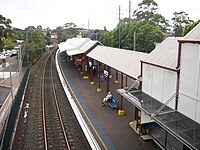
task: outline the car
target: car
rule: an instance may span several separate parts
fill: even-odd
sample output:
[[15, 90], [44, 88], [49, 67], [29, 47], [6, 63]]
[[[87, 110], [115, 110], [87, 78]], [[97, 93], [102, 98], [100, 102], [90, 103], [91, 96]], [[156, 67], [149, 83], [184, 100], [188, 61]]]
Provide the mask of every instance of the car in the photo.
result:
[[12, 54], [12, 56], [13, 56], [17, 55], [17, 51], [18, 50], [15, 49], [11, 50]]
[[0, 59], [6, 59], [6, 56], [2, 53], [0, 53]]
[[12, 57], [13, 55], [11, 50], [7, 50], [4, 55], [7, 56], [8, 56]]

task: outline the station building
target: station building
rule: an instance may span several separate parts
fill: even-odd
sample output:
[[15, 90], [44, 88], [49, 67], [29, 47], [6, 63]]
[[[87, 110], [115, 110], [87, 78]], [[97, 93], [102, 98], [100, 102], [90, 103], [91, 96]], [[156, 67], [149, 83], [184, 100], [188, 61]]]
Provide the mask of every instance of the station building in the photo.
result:
[[168, 38], [152, 51], [147, 58], [141, 60], [141, 77], [142, 89], [136, 90], [131, 90], [119, 89], [118, 92], [136, 107], [136, 117], [132, 124], [136, 123], [135, 128], [139, 130], [139, 133], [145, 132], [153, 137], [153, 138], [157, 144], [166, 149], [200, 149], [200, 138], [199, 134], [200, 128], [200, 123], [199, 119], [200, 111], [199, 83], [200, 58], [200, 45], [199, 47], [200, 39], [200, 23], [184, 37], [180, 38]]
[[[93, 84], [93, 73], [90, 69], [91, 66], [96, 66], [98, 71], [98, 85], [97, 92], [101, 92], [100, 77], [101, 79], [101, 66], [108, 73], [108, 77], [106, 79], [106, 91], [109, 92], [109, 78], [112, 78], [111, 69], [116, 72], [115, 79], [116, 85], [120, 79], [120, 89], [115, 89], [120, 95], [119, 109], [118, 114], [122, 115], [126, 114], [126, 111], [132, 112], [134, 119], [130, 120], [129, 124], [138, 134], [141, 138], [152, 138], [162, 149], [200, 149], [200, 82], [199, 78], [200, 72], [200, 23], [195, 28], [188, 33], [185, 37], [170, 37], [166, 39], [149, 54], [133, 51], [114, 48], [103, 46], [100, 42], [91, 40], [87, 38], [75, 38], [67, 40], [66, 42], [59, 45], [60, 51], [64, 50], [71, 61], [72, 60], [79, 67], [84, 79], [90, 78], [90, 83]], [[132, 104], [134, 109], [128, 110], [123, 106], [124, 100]], [[131, 78], [132, 84], [133, 85], [127, 86], [127, 78]], [[125, 87], [123, 81], [125, 76], [126, 82]], [[121, 76], [119, 80], [118, 75], [119, 71]]]

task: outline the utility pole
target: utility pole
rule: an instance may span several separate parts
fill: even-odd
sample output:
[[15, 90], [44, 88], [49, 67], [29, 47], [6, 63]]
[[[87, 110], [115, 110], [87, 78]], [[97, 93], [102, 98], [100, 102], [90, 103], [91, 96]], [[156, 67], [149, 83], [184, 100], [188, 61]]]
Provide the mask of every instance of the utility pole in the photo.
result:
[[89, 37], [89, 29], [90, 23], [88, 18], [88, 20], [88, 39]]
[[130, 27], [131, 15], [131, 1], [129, 1], [129, 29]]
[[135, 52], [136, 48], [136, 32], [134, 30], [134, 42], [133, 49]]
[[121, 26], [120, 21], [121, 21], [120, 17], [121, 13], [121, 9], [119, 5], [119, 23], [118, 28], [119, 32], [118, 30], [119, 34], [118, 32], [119, 35], [118, 40], [118, 48], [120, 48], [120, 37], [121, 39], [120, 34], [120, 28]]
[[27, 64], [30, 69], [29, 62], [29, 56], [28, 43], [28, 31], [26, 31], [26, 45], [27, 57]]

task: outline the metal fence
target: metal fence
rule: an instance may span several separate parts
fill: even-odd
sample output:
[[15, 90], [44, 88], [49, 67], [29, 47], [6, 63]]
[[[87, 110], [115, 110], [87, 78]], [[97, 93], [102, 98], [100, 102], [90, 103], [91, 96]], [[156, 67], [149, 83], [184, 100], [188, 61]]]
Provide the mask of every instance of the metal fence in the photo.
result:
[[5, 126], [0, 136], [1, 136], [0, 139], [1, 146], [0, 144], [0, 149], [5, 150], [9, 149], [11, 140], [12, 139], [12, 135], [14, 130], [15, 124], [18, 114], [20, 107], [21, 101], [22, 103], [22, 98], [24, 91], [29, 75], [30, 71], [29, 67], [27, 67], [24, 75], [21, 82], [18, 90], [13, 101], [10, 112], [7, 119]]

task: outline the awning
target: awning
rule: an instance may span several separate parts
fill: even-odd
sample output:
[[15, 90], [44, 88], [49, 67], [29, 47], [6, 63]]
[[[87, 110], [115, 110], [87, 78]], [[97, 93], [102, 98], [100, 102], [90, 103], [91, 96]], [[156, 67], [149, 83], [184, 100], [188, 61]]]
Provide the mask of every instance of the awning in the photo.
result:
[[[117, 89], [117, 92], [125, 98], [131, 103], [139, 109], [143, 111], [150, 116], [156, 112], [162, 105], [163, 107], [163, 103], [162, 103], [150, 96], [139, 90], [132, 91], [128, 92], [126, 90], [122, 89]], [[173, 111], [172, 109], [166, 106], [165, 108], [160, 111], [162, 112], [166, 112]]]
[[59, 44], [58, 44], [60, 51], [60, 52], [65, 51], [68, 49], [70, 49], [74, 47], [74, 45], [70, 44], [67, 42], [63, 42]]
[[[199, 124], [186, 116], [175, 110], [169, 107], [148, 95], [141, 91], [133, 91], [127, 92], [126, 90], [122, 89], [118, 89], [117, 92], [139, 109], [143, 111], [150, 116], [162, 127], [169, 132], [183, 143], [191, 148], [196, 149], [200, 149], [200, 124]], [[162, 108], [158, 113], [154, 113], [161, 108]], [[164, 106], [163, 108], [161, 107]]]
[[83, 52], [78, 49], [73, 49], [71, 50], [67, 50], [66, 52], [68, 56], [72, 56], [77, 55], [85, 53]]
[[90, 51], [98, 45], [99, 45], [101, 44], [97, 41], [87, 40], [89, 41], [86, 41], [79, 46], [73, 49], [66, 50], [66, 52], [68, 56], [72, 56], [86, 53]]
[[165, 114], [159, 114], [153, 117], [154, 120], [165, 129], [167, 130], [177, 137], [186, 145], [194, 149], [200, 149], [200, 124], [199, 124], [191, 119], [189, 118], [177, 111], [173, 111], [175, 112], [163, 113]]
[[174, 70], [176, 70], [178, 55], [178, 40], [183, 39], [179, 37], [168, 37], [158, 46], [152, 51], [151, 52], [146, 58], [142, 60], [144, 63], [148, 63], [157, 65], [168, 68]]
[[64, 51], [72, 50], [75, 49], [79, 49], [79, 47], [86, 43], [86, 42], [90, 40], [89, 38], [71, 38], [66, 41], [59, 44], [58, 45], [61, 52]]
[[103, 46], [98, 46], [95, 48], [89, 53], [86, 55], [89, 57], [115, 69], [133, 78], [137, 79], [140, 74], [141, 64], [140, 60], [145, 58], [149, 55], [145, 53], [128, 50], [115, 48]]

